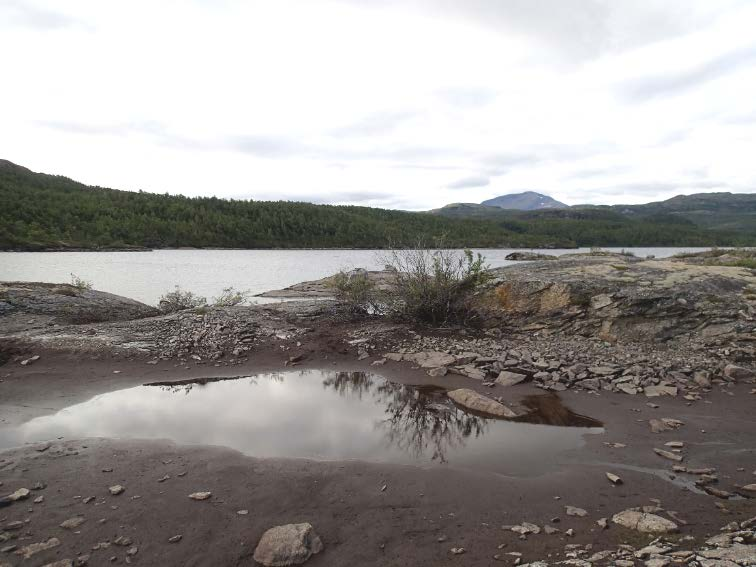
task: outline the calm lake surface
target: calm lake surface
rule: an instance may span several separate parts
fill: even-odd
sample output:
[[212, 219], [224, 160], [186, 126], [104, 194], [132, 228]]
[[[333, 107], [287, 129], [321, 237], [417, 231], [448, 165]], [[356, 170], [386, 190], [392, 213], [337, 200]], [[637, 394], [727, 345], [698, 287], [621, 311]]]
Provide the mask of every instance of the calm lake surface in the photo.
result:
[[[71, 272], [92, 283], [95, 289], [129, 297], [155, 306], [160, 297], [176, 285], [210, 299], [218, 295], [224, 287], [230, 286], [256, 294], [331, 275], [340, 270], [357, 268], [378, 269], [385, 265], [386, 252], [378, 250], [159, 250], [146, 252], [0, 252], [0, 281], [37, 281], [55, 283], [71, 282]], [[625, 248], [641, 257], [652, 255], [665, 258], [679, 252], [705, 250], [705, 248]], [[499, 267], [511, 263], [504, 259], [513, 249], [479, 249], [491, 267]], [[586, 250], [573, 250], [538, 251], [555, 255]]]
[[533, 418], [542, 423], [518, 423], [485, 418], [465, 412], [453, 404], [442, 391], [397, 384], [368, 373], [307, 370], [176, 385], [145, 385], [103, 394], [48, 416], [38, 417], [16, 428], [0, 429], [0, 449], [46, 440], [94, 437], [152, 439], [170, 439], [178, 443], [227, 446], [255, 457], [305, 458], [319, 460], [356, 460], [428, 466], [447, 466], [529, 476], [555, 469], [565, 459], [564, 452], [584, 446], [584, 435], [604, 433], [600, 423], [570, 412], [552, 395], [533, 396], [538, 410]]

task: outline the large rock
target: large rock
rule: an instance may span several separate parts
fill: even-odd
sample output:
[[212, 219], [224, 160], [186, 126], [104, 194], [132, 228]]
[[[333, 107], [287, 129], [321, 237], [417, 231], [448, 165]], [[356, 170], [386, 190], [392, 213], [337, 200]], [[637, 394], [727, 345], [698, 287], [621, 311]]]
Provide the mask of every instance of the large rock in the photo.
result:
[[518, 417], [516, 413], [506, 406], [479, 393], [469, 389], [458, 389], [446, 393], [454, 402], [463, 407], [473, 411], [497, 417], [508, 418]]
[[523, 374], [507, 371], [501, 371], [499, 375], [495, 382], [503, 386], [512, 386], [520, 383], [526, 380], [527, 376]]
[[323, 548], [322, 542], [310, 523], [279, 525], [266, 531], [261, 538], [254, 552], [254, 560], [267, 567], [279, 567], [302, 564], [314, 554], [321, 552]]
[[425, 351], [417, 353], [403, 355], [403, 360], [414, 362], [423, 368], [435, 368], [448, 366], [456, 363], [456, 357], [442, 352], [432, 351]]
[[155, 308], [132, 299], [104, 292], [81, 288], [67, 284], [58, 284], [23, 282], [2, 282], [0, 286], [0, 317], [14, 315], [33, 315], [37, 317], [46, 317], [50, 322], [67, 323], [86, 323], [134, 320], [159, 315], [159, 311]]
[[628, 509], [614, 515], [611, 519], [615, 524], [644, 533], [661, 534], [675, 533], [679, 527], [673, 522], [660, 516], [635, 510]]
[[745, 545], [736, 543], [730, 547], [718, 549], [700, 551], [699, 555], [707, 559], [719, 561], [718, 565], [728, 565], [727, 561], [743, 567], [756, 565], [756, 545]]
[[732, 364], [727, 364], [724, 369], [723, 373], [725, 377], [731, 380], [737, 381], [742, 380], [748, 380], [756, 378], [756, 372], [749, 369]]

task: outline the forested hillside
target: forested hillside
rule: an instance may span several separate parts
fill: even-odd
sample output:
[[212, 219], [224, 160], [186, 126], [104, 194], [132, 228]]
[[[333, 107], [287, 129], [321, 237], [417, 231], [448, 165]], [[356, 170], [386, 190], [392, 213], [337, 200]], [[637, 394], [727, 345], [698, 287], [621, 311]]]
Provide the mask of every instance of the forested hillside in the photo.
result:
[[695, 224], [690, 218], [658, 210], [629, 214], [606, 208], [529, 211], [511, 211], [479, 206], [472, 208], [450, 206], [430, 214], [350, 206], [315, 205], [307, 203], [247, 201], [189, 197], [125, 191], [87, 186], [64, 177], [37, 173], [0, 159], [0, 249], [11, 250], [195, 247], [260, 248], [380, 248], [392, 246], [411, 246], [421, 239], [429, 243], [441, 238], [448, 246], [461, 247], [677, 246], [756, 245], [756, 230], [714, 230]]
[[[310, 203], [237, 201], [214, 198], [193, 198], [116, 190], [86, 186], [64, 177], [36, 173], [6, 161], [0, 163], [0, 249], [172, 247], [286, 248], [291, 247], [366, 247], [409, 246], [421, 238], [431, 241], [440, 237], [451, 246], [530, 246], [550, 243], [536, 236], [514, 233], [493, 222], [448, 219], [422, 213], [412, 213], [363, 207], [316, 205]], [[567, 240], [556, 244], [571, 245]]]

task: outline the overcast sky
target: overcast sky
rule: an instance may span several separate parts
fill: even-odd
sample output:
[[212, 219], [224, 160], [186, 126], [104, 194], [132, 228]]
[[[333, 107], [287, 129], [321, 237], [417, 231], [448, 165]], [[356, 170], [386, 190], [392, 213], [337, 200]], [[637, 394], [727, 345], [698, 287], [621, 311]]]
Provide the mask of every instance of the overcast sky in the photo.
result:
[[717, 191], [756, 192], [756, 0], [333, 0], [42, 1], [0, 0], [0, 48], [3, 80], [0, 86], [0, 157], [38, 171], [61, 174], [86, 183], [133, 190], [258, 199], [287, 199], [423, 210], [454, 202], [476, 202], [499, 195], [527, 190], [540, 191], [566, 203], [641, 203], [685, 193]]

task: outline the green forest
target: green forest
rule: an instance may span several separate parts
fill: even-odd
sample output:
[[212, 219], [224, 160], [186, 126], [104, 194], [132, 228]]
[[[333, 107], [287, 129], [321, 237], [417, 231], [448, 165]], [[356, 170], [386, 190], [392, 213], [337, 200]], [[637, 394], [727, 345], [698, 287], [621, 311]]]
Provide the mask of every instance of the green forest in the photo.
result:
[[563, 217], [559, 215], [520, 215], [497, 218], [452, 218], [438, 214], [406, 212], [365, 207], [321, 205], [296, 202], [271, 202], [189, 197], [117, 190], [84, 185], [64, 177], [37, 173], [0, 159], [0, 250], [169, 248], [178, 247], [217, 248], [376, 248], [413, 246], [420, 240], [431, 243], [441, 240], [449, 247], [572, 247], [576, 246], [737, 245], [753, 244], [753, 237], [734, 232], [705, 230], [686, 220], [665, 216], [635, 220], [608, 211]]

